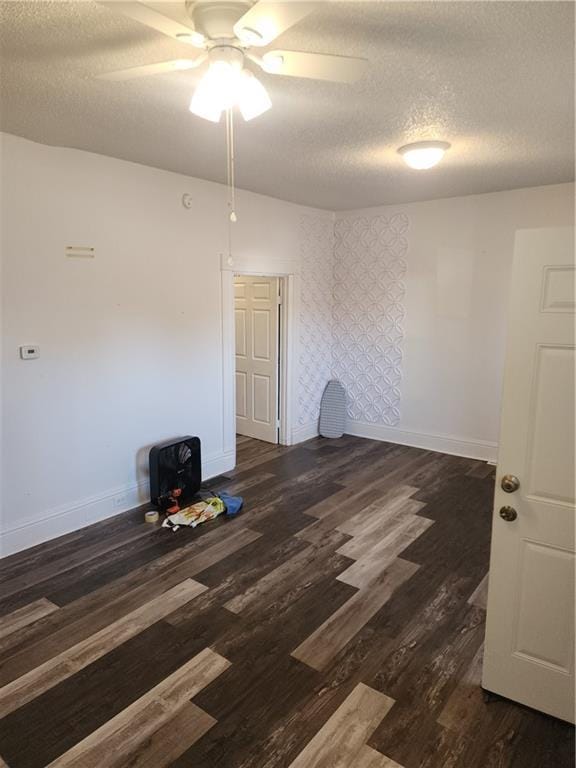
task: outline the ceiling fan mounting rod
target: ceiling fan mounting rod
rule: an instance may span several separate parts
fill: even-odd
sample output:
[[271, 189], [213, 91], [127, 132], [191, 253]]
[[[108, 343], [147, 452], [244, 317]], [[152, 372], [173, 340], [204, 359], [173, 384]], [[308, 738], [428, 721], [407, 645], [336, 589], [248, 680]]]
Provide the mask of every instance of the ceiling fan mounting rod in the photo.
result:
[[187, 12], [194, 24], [195, 30], [211, 40], [224, 39], [235, 39], [234, 25], [250, 8], [253, 3], [248, 0], [187, 0], [186, 5]]

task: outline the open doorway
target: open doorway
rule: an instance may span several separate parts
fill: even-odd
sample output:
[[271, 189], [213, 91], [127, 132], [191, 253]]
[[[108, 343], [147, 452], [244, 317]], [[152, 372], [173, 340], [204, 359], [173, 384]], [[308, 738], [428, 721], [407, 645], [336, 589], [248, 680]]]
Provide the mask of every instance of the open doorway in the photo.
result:
[[285, 394], [283, 384], [284, 358], [282, 297], [283, 293], [283, 278], [276, 276], [261, 276], [237, 274], [234, 278], [235, 371], [235, 423], [237, 436], [256, 439], [267, 443], [278, 444], [280, 440], [282, 405]]

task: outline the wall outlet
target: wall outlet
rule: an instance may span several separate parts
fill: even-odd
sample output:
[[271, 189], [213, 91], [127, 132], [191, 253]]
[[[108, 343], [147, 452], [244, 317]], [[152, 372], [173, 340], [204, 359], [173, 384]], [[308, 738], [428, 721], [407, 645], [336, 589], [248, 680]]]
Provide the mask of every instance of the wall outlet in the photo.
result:
[[127, 508], [128, 504], [128, 499], [127, 495], [123, 494], [114, 497], [114, 509], [120, 509]]

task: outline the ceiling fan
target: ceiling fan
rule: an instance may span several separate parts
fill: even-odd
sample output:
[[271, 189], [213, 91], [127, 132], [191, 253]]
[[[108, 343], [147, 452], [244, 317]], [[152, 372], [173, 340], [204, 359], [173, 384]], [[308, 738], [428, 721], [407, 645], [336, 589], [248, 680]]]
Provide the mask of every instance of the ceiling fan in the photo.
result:
[[283, 50], [269, 50], [260, 55], [256, 51], [267, 47], [282, 33], [321, 6], [322, 2], [256, 0], [189, 0], [178, 2], [125, 2], [121, 0], [101, 0], [101, 5], [137, 21], [196, 49], [191, 57], [140, 66], [100, 75], [100, 79], [123, 80], [173, 71], [197, 68], [207, 63], [206, 71], [196, 88], [190, 106], [191, 113], [218, 123], [223, 112], [228, 113], [237, 105], [245, 121], [257, 117], [272, 106], [266, 88], [246, 65], [248, 61], [268, 74], [336, 81], [350, 84], [362, 76], [367, 64], [367, 60], [336, 55]]

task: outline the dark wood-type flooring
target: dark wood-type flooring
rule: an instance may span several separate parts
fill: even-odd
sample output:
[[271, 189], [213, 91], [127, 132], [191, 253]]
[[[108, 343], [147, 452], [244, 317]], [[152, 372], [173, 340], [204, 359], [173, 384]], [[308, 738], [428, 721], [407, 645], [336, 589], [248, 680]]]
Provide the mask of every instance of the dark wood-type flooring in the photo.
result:
[[245, 496], [245, 510], [237, 517], [174, 532], [144, 523], [140, 508], [0, 561], [0, 765], [12, 768], [64, 767], [93, 768], [399, 768], [567, 768], [573, 765], [574, 730], [566, 724], [504, 700], [484, 701], [480, 686], [494, 470], [482, 462], [351, 437], [282, 448], [240, 437], [237, 470], [208, 484]]

